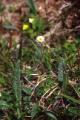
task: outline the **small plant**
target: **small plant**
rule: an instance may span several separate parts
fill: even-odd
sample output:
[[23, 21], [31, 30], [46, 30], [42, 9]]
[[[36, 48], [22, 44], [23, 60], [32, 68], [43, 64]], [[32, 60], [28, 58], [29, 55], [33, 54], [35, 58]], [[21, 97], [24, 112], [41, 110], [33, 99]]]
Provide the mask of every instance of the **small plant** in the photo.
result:
[[[75, 37], [75, 39], [72, 37], [72, 33], [74, 33], [76, 31], [76, 33], [79, 32], [79, 30], [76, 30], [80, 28], [80, 26], [75, 27], [75, 24], [72, 23], [72, 20], [74, 18], [78, 19], [78, 14], [74, 14], [75, 11], [77, 11], [77, 6], [76, 9], [74, 9], [71, 12], [70, 16], [68, 16], [67, 20], [64, 21], [60, 21], [62, 16], [64, 20], [64, 17], [65, 15], [62, 15], [64, 13], [67, 11], [67, 8], [68, 6], [66, 5], [67, 6], [65, 11], [64, 10], [65, 5], [62, 6], [60, 9], [59, 13], [56, 14], [55, 10], [52, 10], [56, 14], [56, 19], [54, 20], [54, 26], [55, 26], [55, 22], [58, 22], [59, 20], [60, 24], [59, 24], [59, 30], [56, 29], [58, 28], [58, 24], [57, 27], [53, 27], [53, 24], [51, 28], [46, 29], [48, 26], [47, 25], [48, 23], [45, 22], [48, 21], [48, 22], [51, 21], [53, 19], [53, 14], [51, 14], [52, 5], [53, 6], [52, 1], [46, 1], [49, 2], [49, 5], [52, 4], [51, 7], [46, 9], [47, 3], [46, 4], [46, 7], [45, 4], [42, 3], [42, 0], [41, 1], [39, 0], [38, 2], [40, 1], [43, 8], [40, 7], [39, 10], [41, 10], [42, 12], [45, 12], [46, 15], [46, 21], [39, 16], [39, 14], [37, 13], [36, 6], [36, 1], [33, 0], [26, 0], [27, 3], [27, 5], [25, 6], [25, 4], [24, 1], [20, 2], [18, 9], [18, 5], [13, 5], [11, 1], [7, 0], [0, 2], [0, 15], [1, 15], [0, 20], [1, 28], [0, 29], [0, 120], [79, 120], [80, 119], [80, 84], [79, 84], [79, 80], [80, 80], [80, 37], [79, 36]], [[8, 19], [4, 20], [6, 15], [5, 16], [2, 16], [4, 12], [5, 15], [9, 11], [9, 20]], [[55, 6], [57, 6], [58, 3], [58, 6], [59, 6], [60, 1], [54, 1]], [[26, 10], [25, 7], [28, 7], [29, 6], [29, 14], [26, 14]], [[14, 19], [14, 14], [16, 15], [14, 22], [9, 22]], [[14, 40], [15, 36], [19, 37], [19, 42], [18, 39]], [[18, 21], [16, 19], [17, 18], [19, 20], [19, 28], [17, 26], [18, 25]], [[74, 5], [71, 5], [71, 10], [73, 6], [75, 6], [76, 3], [76, 1]], [[8, 10], [4, 10], [6, 6], [8, 7]], [[71, 29], [71, 26], [69, 26], [68, 24], [73, 24]], [[48, 19], [49, 16], [48, 14], [50, 13], [51, 17]], [[61, 16], [60, 17], [58, 17], [58, 14], [61, 14]], [[6, 6], [5, 6], [2, 3], [6, 3]], [[7, 6], [7, 3], [10, 2], [9, 5]], [[69, 36], [69, 39], [67, 40], [67, 36]], [[61, 38], [63, 38], [64, 35], [65, 40]], [[17, 25], [14, 26], [13, 24], [17, 24]], [[65, 4], [67, 4], [67, 2], [64, 2]], [[16, 1], [14, 1], [14, 4], [15, 4]], [[49, 9], [49, 11], [47, 11], [47, 9]], [[17, 18], [17, 16], [21, 18]], [[57, 20], [57, 18], [60, 18]], [[79, 23], [79, 20], [77, 24]], [[61, 24], [61, 23], [64, 23], [64, 24]], [[59, 31], [59, 34], [57, 32]], [[60, 34], [60, 37], [59, 37], [59, 34]], [[5, 36], [6, 36], [6, 39], [5, 39]], [[56, 9], [58, 9], [58, 7]], [[46, 11], [44, 9], [46, 9]], [[60, 11], [62, 11], [62, 13]]]
[[32, 39], [36, 38], [39, 34], [43, 33], [45, 29], [45, 23], [43, 19], [36, 15], [37, 16], [32, 15], [28, 20], [28, 22], [23, 23], [23, 28], [22, 26], [23, 31], [28, 37]]

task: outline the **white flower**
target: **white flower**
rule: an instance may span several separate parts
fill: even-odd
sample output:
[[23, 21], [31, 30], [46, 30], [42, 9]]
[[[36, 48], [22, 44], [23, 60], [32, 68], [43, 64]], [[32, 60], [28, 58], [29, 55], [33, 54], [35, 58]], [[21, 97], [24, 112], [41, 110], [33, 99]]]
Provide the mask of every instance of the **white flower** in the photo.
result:
[[29, 23], [33, 23], [34, 22], [34, 18], [29, 18]]
[[20, 44], [17, 44], [16, 48], [19, 49], [20, 48]]
[[0, 98], [2, 95], [0, 91], [0, 93]]
[[38, 43], [42, 43], [46, 41], [45, 40], [44, 36], [37, 36], [36, 40]]

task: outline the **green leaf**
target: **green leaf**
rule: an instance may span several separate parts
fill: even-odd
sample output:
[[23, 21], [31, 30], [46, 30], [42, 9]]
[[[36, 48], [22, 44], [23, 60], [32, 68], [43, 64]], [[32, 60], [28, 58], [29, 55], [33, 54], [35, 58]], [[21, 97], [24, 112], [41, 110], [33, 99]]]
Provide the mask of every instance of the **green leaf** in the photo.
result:
[[43, 50], [43, 54], [42, 57], [44, 66], [45, 66], [50, 72], [52, 68], [51, 63], [51, 57], [50, 53], [46, 50]]
[[35, 5], [33, 0], [27, 0], [29, 6], [32, 13], [35, 14], [37, 13]]
[[52, 120], [57, 120], [57, 118], [52, 112], [48, 111], [45, 112], [48, 117], [52, 118]]
[[9, 106], [6, 101], [0, 100], [0, 109], [8, 109], [9, 107]]
[[24, 91], [27, 95], [31, 95], [32, 91], [32, 89], [30, 88], [23, 87], [23, 93]]
[[5, 24], [4, 23], [3, 28], [4, 28], [8, 30], [14, 30], [18, 31], [18, 29], [16, 27], [9, 23]]
[[68, 100], [72, 101], [73, 103], [80, 104], [80, 100], [78, 100], [70, 96], [63, 94], [60, 95], [62, 96]]
[[34, 104], [32, 108], [31, 115], [32, 118], [36, 117], [41, 111], [41, 109], [38, 104]]
[[69, 112], [74, 115], [79, 115], [80, 117], [80, 109], [75, 107], [70, 107], [68, 108], [68, 112]]
[[21, 116], [21, 96], [22, 98], [21, 92], [22, 90], [20, 77], [21, 77], [20, 65], [20, 61], [19, 59], [16, 63], [13, 71], [14, 71], [13, 78], [13, 82], [12, 86], [13, 84], [13, 89], [14, 95], [16, 99], [15, 103], [17, 108], [17, 114], [19, 119]]
[[68, 83], [68, 76], [66, 70], [66, 63], [65, 59], [61, 58], [61, 59], [58, 65], [58, 81], [62, 82], [63, 88], [64, 92], [65, 91]]
[[62, 59], [59, 61], [58, 68], [58, 81], [63, 82], [64, 80], [64, 59]]
[[17, 63], [15, 65], [13, 79], [13, 84], [14, 94], [16, 98], [16, 99], [19, 103], [21, 100], [21, 88], [22, 90], [21, 86], [21, 82], [20, 78], [21, 74], [20, 69], [20, 61], [17, 61]]
[[44, 32], [45, 26], [45, 21], [41, 18], [38, 16], [34, 16], [33, 19], [34, 17], [34, 22], [32, 23], [32, 27], [35, 32], [35, 29], [38, 34]]
[[7, 81], [6, 83], [6, 78], [2, 75], [0, 75], [0, 84], [2, 85], [6, 85]]

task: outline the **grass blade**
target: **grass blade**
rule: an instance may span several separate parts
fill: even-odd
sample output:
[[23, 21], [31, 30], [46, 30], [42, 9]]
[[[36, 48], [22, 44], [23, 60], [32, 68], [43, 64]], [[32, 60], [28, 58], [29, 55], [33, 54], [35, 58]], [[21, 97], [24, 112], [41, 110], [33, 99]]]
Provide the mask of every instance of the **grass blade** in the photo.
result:
[[63, 94], [60, 95], [62, 96], [68, 100], [72, 101], [73, 103], [80, 104], [80, 100], [78, 100], [70, 96]]
[[35, 14], [37, 13], [35, 5], [33, 0], [27, 0], [29, 6], [32, 13]]
[[21, 104], [21, 88], [22, 90], [21, 86], [20, 75], [21, 77], [20, 66], [20, 61], [19, 59], [15, 65], [14, 70], [13, 83], [13, 88], [14, 94], [16, 99], [17, 111], [18, 118], [20, 118], [21, 114], [20, 116]]

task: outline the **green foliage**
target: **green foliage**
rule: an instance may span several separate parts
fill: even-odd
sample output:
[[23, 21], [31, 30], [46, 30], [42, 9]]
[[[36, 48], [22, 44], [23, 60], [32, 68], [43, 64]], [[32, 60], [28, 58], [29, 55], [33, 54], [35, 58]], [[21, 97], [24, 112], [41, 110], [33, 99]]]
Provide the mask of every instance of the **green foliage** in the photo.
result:
[[58, 71], [58, 81], [63, 82], [64, 80], [64, 60], [63, 58], [60, 62], [59, 60]]
[[53, 80], [49, 74], [47, 77], [46, 75], [46, 80], [43, 82], [37, 87], [35, 92], [37, 97], [40, 97], [41, 96], [47, 91], [51, 88], [53, 87], [55, 82]]
[[45, 92], [50, 88], [54, 86], [55, 81], [52, 79], [51, 75], [48, 75], [46, 78], [46, 80], [44, 88]]
[[75, 107], [69, 107], [68, 110], [69, 114], [73, 116], [73, 115], [77, 116], [76, 115], [80, 116], [80, 109]]
[[30, 96], [26, 96], [30, 94], [27, 94], [27, 95], [23, 97], [23, 101], [24, 109], [24, 115], [27, 115], [25, 114], [30, 115], [31, 115], [32, 106], [31, 103], [32, 105], [31, 98]]
[[[44, 33], [45, 27], [46, 29], [45, 22], [45, 21], [37, 15], [31, 15], [29, 19], [28, 18], [27, 22], [24, 23], [23, 26], [26, 25], [28, 25], [28, 28], [24, 30], [23, 28], [23, 31], [25, 34], [29, 39], [33, 39], [37, 37], [39, 34]], [[32, 22], [30, 22], [30, 19], [32, 19]]]
[[0, 109], [5, 110], [9, 108], [9, 106], [6, 101], [0, 100]]
[[15, 65], [13, 79], [13, 87], [15, 96], [17, 101], [20, 102], [21, 100], [21, 83], [20, 78], [21, 74], [20, 69], [20, 61], [18, 61]]
[[70, 64], [74, 64], [76, 61], [77, 51], [76, 44], [74, 43], [71, 44], [66, 42], [63, 47], [63, 49], [65, 53], [64, 54], [66, 57], [68, 63]]
[[80, 100], [78, 100], [70, 96], [63, 94], [60, 95], [62, 96], [68, 100], [76, 104], [80, 104]]
[[34, 104], [32, 108], [31, 115], [32, 119], [39, 115], [39, 114], [41, 111], [41, 109], [38, 104]]
[[[30, 13], [26, 20], [24, 20], [23, 27], [24, 29], [20, 31], [22, 35], [22, 49], [21, 46], [19, 50], [23, 49], [22, 50], [22, 56], [21, 61], [17, 59], [17, 60], [13, 59], [13, 57], [17, 56], [15, 52], [19, 53], [18, 48], [17, 51], [15, 49], [17, 44], [14, 40], [13, 47], [10, 49], [8, 49], [8, 40], [3, 39], [1, 35], [0, 38], [0, 90], [0, 110], [2, 110], [7, 117], [6, 119], [11, 120], [15, 119], [18, 120], [27, 120], [29, 116], [30, 118], [31, 119], [38, 120], [38, 116], [41, 120], [43, 119], [50, 120], [60, 120], [64, 119], [64, 118], [73, 120], [80, 116], [80, 111], [78, 106], [80, 106], [80, 85], [78, 84], [80, 76], [79, 73], [80, 73], [79, 62], [79, 58], [78, 58], [80, 46], [80, 37], [76, 38], [76, 42], [69, 43], [69, 41], [65, 41], [61, 44], [56, 41], [57, 45], [53, 47], [48, 46], [48, 42], [47, 44], [45, 39], [44, 43], [38, 43], [36, 40], [37, 37], [43, 34], [43, 38], [46, 31], [47, 25], [43, 19], [37, 15], [37, 11], [33, 0], [27, 0], [28, 4], [30, 8]], [[18, 29], [12, 25], [9, 21], [6, 21], [2, 26], [5, 31], [18, 31]], [[4, 7], [1, 3], [0, 9], [0, 13], [1, 15], [4, 9]], [[12, 11], [16, 12], [14, 7], [12, 6], [11, 5], [10, 11]], [[50, 42], [52, 41], [47, 41]]]
[[31, 88], [27, 88], [23, 87], [23, 89], [22, 89], [24, 93], [28, 94], [26, 95], [31, 95], [32, 91], [32, 89]]
[[57, 117], [54, 115], [55, 114], [49, 111], [44, 112], [46, 113], [46, 114], [49, 118], [49, 120], [57, 120]]
[[[2, 92], [1, 101], [3, 101], [1, 106], [3, 110], [8, 109], [8, 110], [12, 109], [11, 113], [7, 113], [9, 114], [11, 120], [15, 115], [18, 119], [22, 118], [23, 120], [25, 116], [28, 115], [33, 119], [34, 119], [41, 115], [42, 113], [42, 108], [38, 104], [40, 98], [48, 91], [50, 90], [50, 92], [45, 96], [49, 96], [49, 94], [53, 94], [47, 99], [47, 104], [57, 104], [54, 102], [59, 100], [57, 99], [64, 99], [64, 103], [66, 106], [66, 100], [70, 105], [69, 109], [68, 107], [67, 109], [65, 106], [63, 110], [60, 110], [60, 106], [54, 108], [54, 112], [48, 111], [50, 112], [45, 113], [48, 119], [51, 120], [57, 120], [57, 116], [58, 118], [62, 118], [59, 116], [63, 115], [64, 117], [64, 114], [70, 116], [74, 118], [74, 116], [79, 116], [79, 114], [77, 112], [78, 110], [76, 106], [78, 105], [76, 104], [80, 105], [80, 101], [76, 99], [73, 95], [68, 89], [70, 88], [69, 81], [70, 75], [69, 77], [69, 73], [71, 69], [67, 67], [73, 65], [74, 65], [76, 61], [76, 56], [77, 48], [75, 44], [70, 45], [70, 43], [66, 43], [66, 42], [61, 46], [53, 48], [46, 48], [43, 46], [39, 46], [36, 42], [32, 40], [28, 40], [27, 47], [22, 48], [22, 61], [21, 63], [24, 64], [25, 62], [25, 70], [24, 67], [23, 69], [21, 65], [19, 59], [16, 63], [12, 64], [12, 63], [9, 58], [10, 58], [11, 53], [8, 51], [5, 52], [5, 49], [1, 54], [1, 55], [0, 59], [5, 58], [6, 55], [7, 57], [7, 59], [2, 61], [9, 69], [10, 67], [11, 72], [9, 71], [12, 77], [11, 85], [11, 89], [9, 93], [9, 91], [4, 91]], [[5, 76], [4, 71], [3, 73], [0, 69], [0, 81], [1, 85], [7, 85], [6, 80], [8, 76]], [[35, 80], [34, 78], [36, 77], [36, 82], [38, 78], [38, 73], [39, 72], [41, 77], [40, 81], [41, 80], [45, 79], [45, 81], [43, 82], [35, 88], [36, 84], [35, 85]], [[80, 95], [79, 85], [74, 85], [76, 86], [72, 86], [74, 93], [76, 93], [77, 97], [79, 97]], [[38, 65], [42, 65], [45, 73], [42, 76], [41, 74], [42, 71], [37, 68]], [[52, 75], [54, 71], [52, 70], [55, 70], [55, 74], [57, 75], [56, 80], [54, 79]], [[25, 84], [23, 81], [23, 77], [26, 76], [28, 80], [27, 80]], [[58, 83], [56, 89], [51, 89], [55, 87], [56, 83]], [[34, 90], [34, 96], [33, 98], [32, 94]], [[78, 68], [75, 69], [75, 72], [77, 72]], [[4, 48], [7, 46], [5, 45], [2, 47]], [[63, 108], [63, 104], [62, 103], [61, 108]], [[69, 61], [69, 57], [71, 56], [71, 58]], [[62, 56], [63, 49], [64, 51], [64, 52]], [[36, 98], [38, 101], [38, 102], [36, 102]], [[56, 110], [57, 108], [57, 113], [55, 112]], [[27, 65], [29, 65], [29, 69]], [[73, 97], [69, 96], [72, 95]], [[36, 73], [37, 74], [37, 78], [36, 75]], [[50, 72], [53, 71], [52, 73]], [[12, 65], [12, 69], [11, 67]], [[29, 87], [28, 85], [29, 83]], [[59, 115], [58, 113], [59, 111]], [[72, 115], [73, 113], [73, 117]]]
[[59, 60], [58, 71], [58, 81], [62, 83], [64, 91], [65, 90], [66, 90], [68, 83], [68, 79], [66, 69], [66, 63], [64, 59], [62, 57], [60, 61]]
[[38, 31], [36, 32], [40, 33], [44, 32], [45, 27], [45, 23], [43, 19], [38, 16], [35, 16], [31, 17], [35, 20], [32, 22], [32, 29]]
[[15, 65], [14, 69], [12, 70], [14, 71], [13, 76], [13, 84], [12, 84], [14, 96], [15, 96], [16, 101], [15, 105], [16, 103], [17, 113], [19, 119], [21, 116], [21, 96], [22, 98], [21, 92], [22, 90], [20, 77], [21, 77], [20, 64], [20, 60], [18, 60]]
[[44, 52], [43, 53], [42, 60], [45, 67], [48, 71], [51, 71], [52, 67], [51, 66], [51, 55], [48, 51], [47, 49], [42, 51]]
[[7, 79], [6, 81], [5, 75], [4, 77], [1, 73], [0, 78], [0, 85], [6, 85], [7, 83]]
[[28, 3], [31, 11], [31, 13], [36, 14], [37, 13], [35, 5], [33, 0], [27, 0]]

